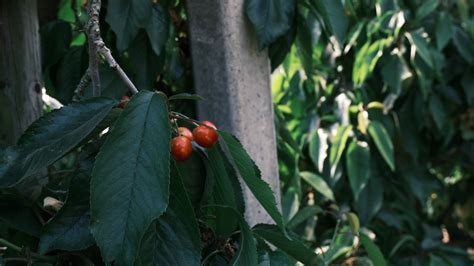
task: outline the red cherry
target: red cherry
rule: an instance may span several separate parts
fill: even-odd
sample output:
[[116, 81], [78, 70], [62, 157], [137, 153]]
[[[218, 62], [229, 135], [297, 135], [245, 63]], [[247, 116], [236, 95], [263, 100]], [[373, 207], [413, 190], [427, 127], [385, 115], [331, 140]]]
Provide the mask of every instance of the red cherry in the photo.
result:
[[205, 120], [207, 121], [202, 121], [201, 123], [210, 127], [214, 129], [218, 129], [217, 128], [212, 122]]
[[218, 139], [218, 135], [215, 129], [211, 128], [207, 126], [202, 125], [197, 127], [193, 130], [193, 135], [194, 139], [200, 146], [205, 147], [210, 147], [216, 143]]
[[120, 108], [124, 109], [127, 103], [129, 102], [130, 98], [128, 96], [124, 95], [125, 96], [122, 96], [121, 100], [118, 106]]
[[191, 131], [188, 128], [184, 127], [179, 127], [178, 130], [180, 136], [183, 136], [187, 138], [191, 141], [193, 140], [193, 136]]
[[174, 138], [173, 138], [171, 142], [171, 153], [174, 160], [178, 161], [182, 161], [187, 160], [190, 156], [192, 152], [192, 145], [191, 140], [183, 136], [179, 136]]

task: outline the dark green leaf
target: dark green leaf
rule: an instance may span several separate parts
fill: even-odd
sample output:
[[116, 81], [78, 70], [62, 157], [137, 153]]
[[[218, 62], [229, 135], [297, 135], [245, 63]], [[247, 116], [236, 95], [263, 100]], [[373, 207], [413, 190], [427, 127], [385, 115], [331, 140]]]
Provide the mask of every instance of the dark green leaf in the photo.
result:
[[259, 46], [260, 49], [267, 47], [279, 37], [286, 33], [290, 29], [295, 11], [295, 0], [245, 0], [245, 11], [256, 32]]
[[323, 178], [313, 173], [309, 172], [301, 172], [300, 175], [304, 181], [305, 180], [309, 184], [317, 191], [330, 200], [335, 200], [334, 195], [331, 189], [328, 185], [324, 180]]
[[42, 27], [40, 31], [41, 35], [42, 64], [44, 69], [57, 63], [67, 52], [72, 38], [71, 27], [69, 23], [62, 21], [57, 20], [47, 24]]
[[204, 98], [196, 94], [182, 93], [178, 93], [180, 94], [176, 94], [170, 97], [169, 96], [169, 101], [178, 100], [194, 100], [199, 101], [204, 99]]
[[412, 33], [407, 35], [410, 41], [416, 50], [416, 52], [423, 60], [429, 67], [433, 69], [434, 65], [432, 56], [430, 51], [428, 43], [425, 38], [423, 38], [420, 34], [416, 33]]
[[194, 211], [185, 189], [179, 172], [173, 162], [171, 168], [172, 175], [170, 187], [170, 196], [169, 205], [166, 211], [162, 216], [152, 223], [142, 240], [139, 253], [138, 259], [135, 265], [199, 265], [201, 258], [201, 252], [200, 233]]
[[227, 209], [230, 211], [226, 213], [233, 213], [233, 218], [237, 220], [240, 227], [240, 233], [239, 248], [230, 263], [230, 265], [243, 265], [241, 266], [250, 265], [257, 265], [258, 260], [256, 244], [251, 230], [249, 226], [241, 215], [234, 209], [227, 206], [213, 205], [212, 208], [221, 209]]
[[382, 253], [378, 247], [369, 237], [364, 234], [360, 234], [360, 240], [369, 257], [375, 265], [379, 266], [383, 266], [387, 265], [387, 263]]
[[235, 136], [219, 130], [219, 133], [226, 145], [230, 156], [229, 160], [232, 162], [236, 169], [240, 174], [240, 176], [249, 188], [255, 197], [276, 223], [284, 231], [284, 224], [282, 216], [278, 209], [274, 194], [268, 184], [261, 179], [260, 171], [254, 162], [245, 150], [242, 145]]
[[299, 261], [306, 265], [315, 265], [319, 260], [316, 254], [302, 243], [295, 239], [288, 239], [276, 226], [272, 225], [261, 224], [255, 226], [252, 230], [255, 235], [264, 239], [284, 252]]
[[123, 0], [108, 1], [106, 21], [115, 33], [117, 37], [117, 48], [122, 51], [129, 47], [130, 43], [136, 36], [140, 28], [145, 28], [148, 24], [153, 11], [152, 2], [147, 0], [137, 0], [133, 1]]
[[402, 81], [408, 77], [412, 73], [410, 73], [405, 61], [399, 54], [392, 54], [385, 57], [381, 59], [383, 64], [381, 68], [381, 72], [383, 80], [390, 88], [394, 94], [399, 94], [401, 91], [401, 87]]
[[474, 61], [474, 50], [472, 42], [467, 32], [458, 27], [455, 27], [454, 32], [453, 40], [456, 47], [461, 55], [463, 59], [470, 63]]
[[87, 54], [85, 46], [77, 46], [75, 47], [71, 47], [65, 55], [61, 58], [56, 75], [55, 84], [57, 91], [58, 99], [61, 103], [65, 104], [69, 103], [72, 99], [75, 90], [85, 71], [86, 63]]
[[34, 206], [32, 206], [22, 199], [11, 196], [2, 196], [0, 199], [0, 222], [4, 223], [8, 226], [12, 228], [23, 232], [27, 234], [32, 236], [39, 237], [41, 233], [41, 224], [33, 210]]
[[151, 16], [150, 20], [146, 26], [146, 31], [150, 40], [151, 45], [156, 55], [159, 56], [161, 53], [168, 39], [169, 31], [169, 17], [165, 9], [160, 5], [154, 5], [151, 12]]
[[450, 15], [445, 12], [440, 12], [438, 16], [437, 22], [436, 25], [436, 42], [438, 50], [442, 50], [448, 43], [452, 37], [453, 35], [453, 25], [452, 20]]
[[159, 74], [163, 69], [164, 57], [158, 57], [153, 50], [151, 46], [147, 36], [144, 32], [140, 31], [138, 35], [135, 39], [131, 44], [128, 50], [130, 55], [130, 61], [134, 71], [135, 75], [135, 85], [140, 89], [154, 90], [155, 85], [157, 78]]
[[382, 124], [376, 121], [371, 121], [368, 127], [368, 131], [374, 142], [376, 146], [383, 158], [393, 172], [395, 170], [394, 151], [392, 142], [388, 134]]
[[305, 207], [299, 210], [292, 218], [287, 224], [288, 228], [292, 229], [294, 228], [308, 219], [322, 212], [323, 210], [318, 206], [308, 206], [310, 207]]
[[433, 0], [431, 1], [426, 1], [420, 6], [419, 7], [416, 12], [416, 19], [421, 20], [423, 19], [432, 13], [437, 7], [439, 3], [439, 1], [437, 0]]
[[281, 251], [279, 250], [273, 251], [269, 250], [264, 252], [259, 253], [259, 266], [294, 266], [296, 262], [293, 260], [287, 255]]
[[381, 39], [372, 43], [372, 44], [368, 42], [364, 44], [361, 49], [357, 53], [356, 58], [354, 64], [352, 76], [353, 82], [358, 86], [362, 85], [366, 78], [370, 76], [374, 70], [377, 63], [379, 59], [383, 54], [383, 48], [387, 45], [388, 41], [385, 39]]
[[448, 122], [447, 119], [448, 118], [442, 101], [441, 100], [436, 94], [432, 94], [430, 97], [429, 106], [430, 112], [433, 119], [435, 123], [437, 128], [441, 130], [443, 129], [445, 124]]
[[341, 47], [343, 47], [345, 40], [348, 27], [348, 22], [347, 18], [345, 14], [344, 7], [341, 0], [312, 0], [313, 5], [314, 5], [323, 19], [326, 27], [330, 33], [334, 35], [338, 41]]
[[138, 250], [140, 240], [151, 223], [163, 213], [168, 205], [169, 184], [170, 142], [171, 131], [166, 97], [162, 94], [148, 91], [142, 91], [132, 97], [117, 121], [96, 159], [91, 182], [91, 203], [92, 231], [103, 256], [104, 261], [109, 262], [115, 260], [118, 265], [131, 265], [135, 260]]
[[40, 239], [39, 248], [39, 252], [43, 254], [55, 249], [71, 251], [80, 250], [84, 249], [94, 244], [94, 240], [90, 232], [90, 219], [89, 198], [90, 194], [89, 190], [90, 174], [90, 169], [84, 168], [79, 169], [71, 182], [67, 200], [64, 205], [59, 211], [45, 226]]
[[338, 130], [337, 134], [333, 140], [332, 143], [330, 150], [329, 160], [331, 168], [330, 169], [331, 175], [332, 177], [335, 173], [337, 167], [341, 158], [347, 142], [349, 135], [352, 131], [352, 126], [350, 125], [346, 125], [344, 126], [340, 126]]
[[360, 221], [362, 225], [366, 225], [372, 218], [378, 212], [382, 206], [383, 202], [383, 185], [379, 178], [371, 178], [368, 183], [365, 187], [360, 194], [359, 199], [355, 203], [355, 208], [359, 216]]
[[348, 213], [347, 214], [347, 218], [352, 232], [355, 236], [359, 235], [360, 226], [360, 222], [358, 217], [355, 213], [351, 212], [350, 212]]
[[65, 155], [91, 133], [94, 129], [104, 118], [114, 106], [115, 101], [105, 98], [94, 98], [94, 99], [73, 103], [60, 109], [51, 112], [45, 115], [32, 124], [18, 141], [19, 145], [19, 155], [4, 177], [0, 179], [0, 186], [11, 186], [23, 179], [32, 176]]
[[[219, 146], [214, 146], [214, 147], [207, 149], [208, 161], [206, 161], [208, 168], [211, 172], [212, 176], [215, 182], [213, 192], [214, 203], [220, 205], [227, 206], [237, 210], [238, 209], [236, 193], [241, 193], [241, 191], [235, 191], [230, 179], [229, 172], [227, 171], [222, 151]], [[216, 232], [219, 234], [224, 236], [229, 235], [237, 228], [237, 222], [233, 214], [233, 210], [226, 208], [218, 208], [216, 211]]]
[[474, 74], [472, 70], [470, 68], [463, 76], [461, 82], [462, 87], [466, 96], [466, 100], [469, 105], [474, 105]]
[[350, 144], [347, 151], [346, 156], [346, 167], [350, 185], [355, 199], [357, 200], [361, 191], [366, 185], [369, 178], [370, 168], [370, 152], [368, 144], [365, 142], [358, 142], [357, 140], [353, 140]]

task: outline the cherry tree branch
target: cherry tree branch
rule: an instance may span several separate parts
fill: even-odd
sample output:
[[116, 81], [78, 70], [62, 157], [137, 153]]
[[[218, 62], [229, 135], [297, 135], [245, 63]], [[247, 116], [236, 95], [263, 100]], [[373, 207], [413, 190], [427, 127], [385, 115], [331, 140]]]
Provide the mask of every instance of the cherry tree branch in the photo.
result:
[[[101, 5], [101, 0], [90, 0], [89, 3], [89, 18], [87, 30], [88, 30], [89, 46], [90, 48], [93, 47], [98, 55], [100, 55], [105, 58], [110, 68], [114, 69], [122, 80], [126, 85], [130, 91], [134, 94], [138, 92], [138, 90], [114, 58], [109, 48], [105, 44], [100, 34], [99, 21], [99, 17]], [[93, 61], [92, 63], [90, 58], [89, 71], [93, 84], [94, 85], [94, 78], [95, 73], [91, 66], [95, 66]], [[99, 87], [94, 86], [94, 89], [94, 92], [98, 92], [100, 96], [100, 84]], [[101, 81], [96, 81], [96, 86]], [[92, 52], [90, 49], [90, 57], [91, 57]], [[97, 72], [96, 72], [98, 77], [98, 70]], [[97, 56], [94, 57], [97, 59]]]
[[101, 89], [99, 72], [98, 67], [98, 48], [95, 42], [100, 37], [99, 18], [101, 4], [101, 0], [94, 0], [89, 3], [88, 8], [88, 13], [89, 19], [87, 25], [87, 32], [89, 51], [89, 66], [88, 71], [92, 82], [93, 92], [93, 96], [97, 97], [101, 95]]

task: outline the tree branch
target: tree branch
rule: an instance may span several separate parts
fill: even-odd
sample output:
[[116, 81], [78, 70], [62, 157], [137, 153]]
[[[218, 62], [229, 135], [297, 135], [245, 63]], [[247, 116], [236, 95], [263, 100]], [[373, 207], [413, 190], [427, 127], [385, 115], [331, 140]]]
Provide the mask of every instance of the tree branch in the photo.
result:
[[89, 70], [87, 69], [80, 81], [74, 92], [73, 100], [75, 101], [79, 101], [83, 95], [83, 92], [86, 87], [90, 84], [91, 80], [89, 73]]
[[98, 60], [97, 55], [98, 51], [97, 44], [94, 40], [100, 39], [99, 17], [101, 4], [101, 0], [94, 0], [89, 2], [88, 8], [88, 12], [89, 18], [87, 25], [87, 32], [89, 51], [89, 66], [88, 71], [92, 82], [93, 92], [93, 96], [97, 97], [101, 95], [101, 89], [99, 72], [98, 67]]
[[[126, 85], [130, 91], [134, 94], [138, 92], [138, 90], [120, 66], [113, 57], [111, 51], [105, 44], [103, 40], [100, 35], [99, 20], [99, 16], [101, 4], [101, 0], [90, 0], [89, 3], [89, 13], [88, 32], [92, 42], [93, 42], [93, 45], [89, 45], [96, 48], [96, 52], [100, 55], [104, 57], [110, 67], [114, 69], [122, 80]], [[94, 84], [94, 78], [92, 73], [91, 64], [89, 66], [89, 73], [91, 74], [91, 78]]]

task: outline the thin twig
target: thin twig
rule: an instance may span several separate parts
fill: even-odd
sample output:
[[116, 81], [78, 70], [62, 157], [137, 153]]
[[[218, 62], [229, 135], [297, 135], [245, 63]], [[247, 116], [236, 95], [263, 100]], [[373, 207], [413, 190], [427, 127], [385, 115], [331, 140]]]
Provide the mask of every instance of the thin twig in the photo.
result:
[[92, 81], [93, 93], [93, 97], [99, 97], [101, 94], [101, 89], [99, 72], [98, 67], [98, 60], [97, 56], [98, 50], [97, 44], [94, 40], [100, 39], [99, 16], [101, 4], [101, 0], [93, 0], [89, 2], [88, 8], [88, 12], [89, 18], [87, 26], [87, 32], [89, 51], [89, 74]]
[[[47, 262], [51, 262], [54, 263], [56, 262], [56, 258], [55, 257], [40, 255], [40, 254], [29, 251], [27, 255], [35, 259]], [[2, 245], [15, 251], [21, 253], [25, 250], [24, 249], [2, 238], [0, 238], [0, 245]]]
[[119, 76], [131, 92], [134, 94], [138, 92], [138, 90], [114, 58], [109, 48], [105, 44], [103, 40], [100, 35], [99, 20], [99, 16], [101, 5], [101, 0], [92, 0], [89, 2], [90, 8], [89, 14], [88, 31], [89, 35], [92, 39], [93, 43], [93, 46], [97, 48], [97, 53], [105, 58], [110, 68], [113, 68], [117, 72]]
[[90, 84], [91, 80], [89, 73], [89, 70], [86, 70], [74, 92], [73, 101], [78, 101], [82, 98], [84, 89]]

